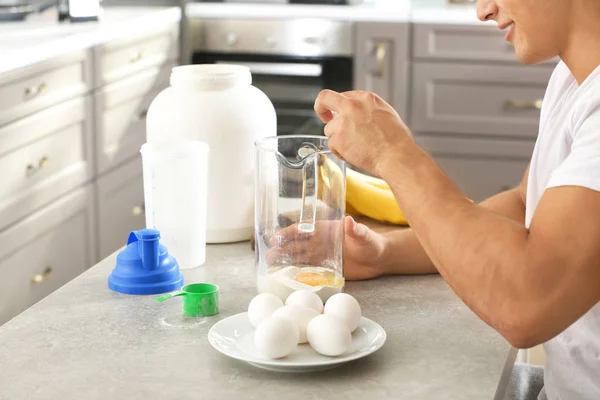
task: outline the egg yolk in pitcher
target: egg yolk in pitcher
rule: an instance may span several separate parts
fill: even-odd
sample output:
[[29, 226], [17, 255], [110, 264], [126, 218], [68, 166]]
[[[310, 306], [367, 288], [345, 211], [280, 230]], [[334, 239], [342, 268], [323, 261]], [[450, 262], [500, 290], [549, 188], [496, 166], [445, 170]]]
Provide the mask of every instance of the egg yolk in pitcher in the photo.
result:
[[318, 286], [326, 286], [331, 284], [331, 280], [325, 276], [321, 274], [312, 272], [299, 273], [295, 278], [298, 282], [315, 287]]

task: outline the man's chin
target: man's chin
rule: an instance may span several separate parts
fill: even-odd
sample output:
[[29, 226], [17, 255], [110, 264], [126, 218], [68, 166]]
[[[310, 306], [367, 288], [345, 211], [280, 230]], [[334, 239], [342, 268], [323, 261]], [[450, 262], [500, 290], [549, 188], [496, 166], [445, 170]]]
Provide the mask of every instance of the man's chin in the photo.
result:
[[516, 56], [520, 63], [527, 65], [537, 65], [551, 60], [558, 56], [550, 54], [544, 55], [522, 49], [518, 46], [515, 46], [515, 52]]

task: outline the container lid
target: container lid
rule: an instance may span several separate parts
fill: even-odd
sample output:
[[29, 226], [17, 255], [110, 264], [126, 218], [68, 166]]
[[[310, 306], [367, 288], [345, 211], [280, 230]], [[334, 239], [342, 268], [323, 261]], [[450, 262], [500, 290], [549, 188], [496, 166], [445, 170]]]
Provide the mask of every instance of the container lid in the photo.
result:
[[116, 265], [108, 279], [108, 287], [117, 292], [128, 294], [145, 295], [160, 294], [179, 289], [183, 286], [184, 280], [175, 258], [169, 254], [165, 246], [159, 243], [160, 235], [159, 231], [151, 229], [130, 232], [126, 248], [117, 255]]
[[171, 71], [170, 84], [174, 87], [178, 87], [191, 88], [205, 90], [221, 90], [243, 85], [250, 85], [252, 82], [252, 76], [249, 68], [241, 65], [225, 64], [194, 64], [175, 67]]

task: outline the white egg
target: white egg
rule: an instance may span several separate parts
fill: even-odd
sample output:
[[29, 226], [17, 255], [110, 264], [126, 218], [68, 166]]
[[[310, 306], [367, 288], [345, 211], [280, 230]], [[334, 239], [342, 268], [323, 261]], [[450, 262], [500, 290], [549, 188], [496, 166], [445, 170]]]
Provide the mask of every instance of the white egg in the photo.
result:
[[314, 350], [323, 355], [335, 357], [345, 353], [349, 348], [352, 340], [350, 332], [345, 323], [341, 320], [333, 316], [322, 314], [311, 320], [307, 327], [307, 334], [308, 342]]
[[273, 316], [287, 319], [296, 324], [299, 330], [299, 344], [307, 343], [306, 329], [309, 322], [319, 314], [316, 310], [295, 304], [287, 305], [278, 309], [274, 312]]
[[294, 304], [310, 308], [316, 310], [319, 314], [323, 312], [323, 302], [321, 298], [315, 293], [309, 290], [299, 290], [290, 294], [286, 300], [285, 304], [290, 305]]
[[324, 309], [324, 314], [331, 315], [343, 320], [346, 324], [351, 333], [355, 331], [360, 324], [361, 314], [361, 308], [357, 300], [352, 296], [346, 293], [338, 293], [327, 300]]
[[270, 293], [263, 293], [254, 297], [249, 304], [248, 309], [248, 318], [255, 329], [260, 323], [273, 315], [276, 310], [284, 306], [283, 301], [278, 297]]
[[272, 316], [259, 324], [254, 333], [254, 343], [259, 352], [265, 356], [274, 359], [282, 358], [290, 354], [297, 348], [299, 336], [299, 329], [293, 322], [287, 319]]

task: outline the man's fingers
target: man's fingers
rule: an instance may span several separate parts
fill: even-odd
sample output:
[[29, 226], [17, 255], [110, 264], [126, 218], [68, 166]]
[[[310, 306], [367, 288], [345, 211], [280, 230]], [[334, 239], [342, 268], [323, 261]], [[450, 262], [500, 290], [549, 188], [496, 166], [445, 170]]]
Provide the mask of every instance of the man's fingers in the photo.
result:
[[356, 240], [363, 241], [367, 241], [369, 237], [370, 231], [368, 227], [362, 224], [357, 222], [351, 217], [347, 216], [344, 221], [345, 223], [345, 229], [346, 235]]
[[287, 243], [291, 241], [301, 240], [305, 240], [309, 239], [312, 235], [312, 233], [299, 232], [297, 224], [293, 224], [280, 230], [275, 234], [271, 237], [270, 242], [271, 246], [282, 247]]
[[326, 89], [320, 92], [315, 102], [314, 109], [318, 116], [324, 123], [328, 123], [334, 119], [334, 114], [340, 114], [345, 111], [348, 107], [347, 103], [348, 99], [342, 94]]
[[343, 122], [342, 117], [337, 116], [339, 117], [334, 118], [328, 122], [324, 128], [324, 132], [325, 136], [331, 139], [334, 135], [342, 130], [342, 128]]

